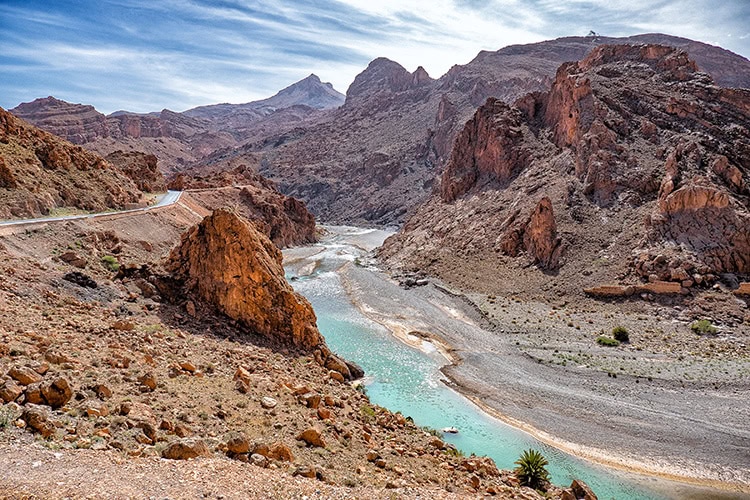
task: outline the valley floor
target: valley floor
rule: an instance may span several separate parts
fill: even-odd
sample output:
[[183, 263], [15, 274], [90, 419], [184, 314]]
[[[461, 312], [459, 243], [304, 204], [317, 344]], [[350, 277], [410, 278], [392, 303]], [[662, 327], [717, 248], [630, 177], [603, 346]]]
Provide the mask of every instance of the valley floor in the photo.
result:
[[[342, 272], [352, 298], [365, 315], [385, 326], [407, 342], [418, 344], [421, 338], [432, 338], [452, 362], [442, 369], [457, 389], [494, 415], [548, 443], [582, 457], [611, 466], [711, 488], [710, 497], [734, 498], [750, 492], [750, 471], [747, 460], [750, 452], [750, 401], [747, 397], [750, 380], [750, 358], [741, 337], [721, 335], [712, 339], [700, 339], [684, 325], [663, 319], [639, 303], [624, 304], [590, 303], [575, 305], [528, 302], [516, 297], [498, 298], [454, 292], [432, 279], [430, 285], [405, 289], [383, 273], [349, 264]], [[630, 343], [615, 347], [599, 346], [595, 337], [621, 323], [630, 329]], [[682, 498], [703, 497], [707, 492], [684, 484], [668, 483]], [[674, 346], [665, 349], [663, 337], [671, 337]]]

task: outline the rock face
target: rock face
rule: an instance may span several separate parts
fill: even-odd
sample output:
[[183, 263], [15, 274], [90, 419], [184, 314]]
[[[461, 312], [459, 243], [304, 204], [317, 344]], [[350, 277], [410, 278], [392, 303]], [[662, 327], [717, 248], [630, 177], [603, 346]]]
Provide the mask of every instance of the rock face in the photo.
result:
[[156, 156], [139, 152], [130, 152], [116, 151], [106, 156], [106, 160], [118, 169], [133, 181], [141, 191], [150, 192], [162, 192], [166, 191], [166, 182], [163, 175], [157, 167], [157, 160]]
[[[229, 206], [234, 208], [260, 231], [268, 237], [280, 248], [317, 242], [315, 219], [303, 202], [280, 193], [274, 183], [264, 178], [245, 165], [241, 165], [232, 170], [201, 176], [177, 175], [169, 184], [170, 188], [198, 190], [209, 188], [209, 191], [193, 191], [190, 195], [204, 206], [211, 210]], [[211, 188], [227, 188], [218, 190]]]
[[316, 326], [316, 317], [309, 302], [294, 291], [284, 278], [281, 252], [264, 236], [229, 210], [219, 209], [183, 235], [180, 245], [174, 249], [167, 264], [167, 269], [183, 280], [188, 290], [204, 301], [213, 304], [224, 314], [242, 323], [255, 332], [310, 351], [325, 344]]
[[[458, 265], [497, 276], [513, 276], [519, 263], [513, 258], [497, 263], [497, 254], [513, 257], [522, 254], [548, 271], [560, 267], [560, 282], [578, 292], [582, 281], [589, 289], [625, 276], [634, 284], [647, 280], [672, 293], [697, 284], [709, 285], [718, 273], [750, 273], [750, 197], [746, 184], [750, 143], [750, 90], [720, 88], [681, 50], [658, 45], [617, 45], [596, 47], [583, 61], [562, 64], [548, 92], [525, 95], [512, 108], [492, 98], [480, 108], [458, 136], [441, 181], [440, 189], [384, 247], [381, 255], [400, 268], [426, 268], [450, 278]], [[607, 269], [592, 269], [590, 263], [604, 256]], [[481, 259], [493, 264], [484, 269]]]
[[17, 118], [7, 111], [0, 109], [0, 219], [15, 217], [30, 217], [46, 215], [54, 208], [73, 208], [92, 211], [102, 211], [109, 208], [116, 209], [139, 201], [141, 193], [132, 181], [110, 165], [101, 157], [41, 130]]

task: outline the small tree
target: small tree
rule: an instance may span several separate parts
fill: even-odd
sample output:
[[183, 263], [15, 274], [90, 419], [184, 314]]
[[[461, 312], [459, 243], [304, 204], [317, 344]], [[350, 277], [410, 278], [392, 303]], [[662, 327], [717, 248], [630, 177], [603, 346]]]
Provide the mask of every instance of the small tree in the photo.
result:
[[514, 471], [521, 484], [536, 489], [542, 489], [549, 480], [549, 474], [546, 468], [548, 461], [541, 453], [532, 449], [524, 451], [519, 459], [514, 462], [517, 466]]

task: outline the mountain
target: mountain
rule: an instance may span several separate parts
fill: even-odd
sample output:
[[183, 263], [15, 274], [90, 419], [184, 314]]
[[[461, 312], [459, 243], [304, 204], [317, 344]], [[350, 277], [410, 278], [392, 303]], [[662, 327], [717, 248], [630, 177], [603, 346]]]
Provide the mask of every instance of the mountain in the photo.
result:
[[13, 114], [45, 130], [104, 155], [119, 151], [139, 151], [155, 155], [159, 160], [160, 166], [167, 174], [182, 170], [219, 150], [231, 149], [242, 143], [282, 132], [294, 127], [325, 110], [343, 104], [344, 96], [336, 91], [330, 83], [322, 83], [317, 76], [311, 75], [266, 99], [241, 105], [223, 104], [195, 108], [180, 114], [166, 109], [159, 112], [140, 114], [120, 110], [106, 116], [96, 110], [93, 106], [69, 103], [52, 97], [42, 98], [18, 106], [10, 110]]
[[331, 83], [323, 83], [316, 74], [311, 75], [283, 89], [273, 96], [262, 100], [241, 104], [220, 104], [197, 107], [188, 110], [183, 113], [187, 116], [212, 120], [220, 120], [243, 124], [266, 116], [278, 110], [295, 106], [303, 106], [319, 110], [335, 108], [344, 103], [344, 95], [335, 90]]
[[[142, 193], [130, 179], [99, 156], [29, 124], [0, 108], [0, 219], [46, 216], [54, 209], [76, 209], [90, 211], [103, 211], [107, 209], [117, 209], [139, 201]], [[84, 116], [91, 117], [90, 112], [84, 112]]]
[[242, 163], [256, 165], [264, 175], [276, 181], [285, 193], [303, 199], [320, 219], [329, 222], [384, 225], [401, 223], [429, 196], [448, 157], [455, 137], [474, 111], [490, 96], [510, 103], [525, 93], [547, 89], [554, 79], [556, 70], [563, 62], [581, 59], [595, 47], [604, 43], [659, 43], [685, 49], [701, 68], [713, 76], [719, 86], [750, 87], [750, 61], [723, 49], [698, 42], [662, 34], [648, 34], [623, 38], [589, 37], [569, 37], [532, 44], [509, 46], [494, 52], [481, 52], [468, 64], [455, 66], [439, 79], [433, 81], [421, 67], [411, 74], [396, 62], [381, 58], [375, 60], [357, 77], [348, 90], [345, 104], [316, 119], [279, 134], [260, 138], [236, 150], [225, 150], [198, 163], [197, 170], [233, 168]]
[[731, 275], [750, 275], [750, 193], [747, 182], [750, 171], [750, 90], [719, 87], [684, 51], [660, 45], [606, 45], [595, 48], [584, 60], [561, 65], [548, 91], [523, 95], [512, 107], [493, 97], [480, 107], [458, 135], [438, 188], [395, 237], [388, 239], [380, 254], [394, 268], [425, 271], [457, 284], [488, 293], [564, 294], [574, 296], [589, 288], [592, 294], [630, 295], [640, 287], [653, 292], [667, 291], [689, 294], [693, 287], [707, 287]]

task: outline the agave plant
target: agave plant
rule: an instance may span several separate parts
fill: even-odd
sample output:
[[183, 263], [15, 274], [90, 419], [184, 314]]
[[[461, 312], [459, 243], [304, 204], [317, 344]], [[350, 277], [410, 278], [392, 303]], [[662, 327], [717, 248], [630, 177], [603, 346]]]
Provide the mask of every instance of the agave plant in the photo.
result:
[[541, 488], [545, 483], [549, 481], [549, 474], [546, 468], [548, 461], [541, 453], [532, 449], [524, 451], [519, 459], [514, 462], [517, 466], [514, 472], [522, 485], [528, 486], [537, 489]]

